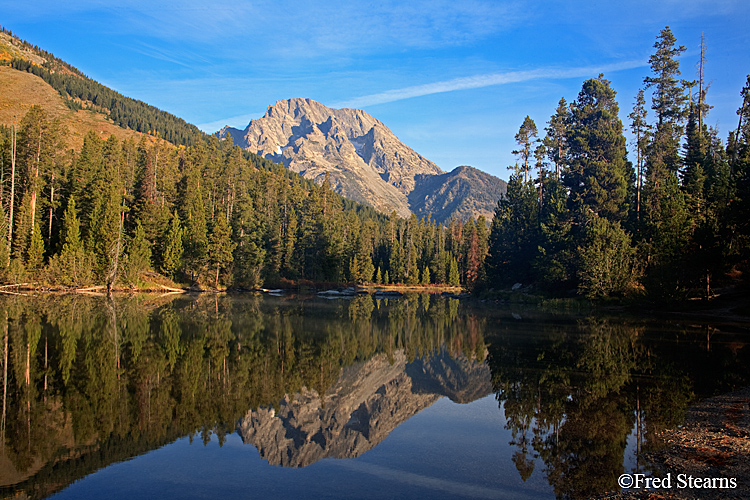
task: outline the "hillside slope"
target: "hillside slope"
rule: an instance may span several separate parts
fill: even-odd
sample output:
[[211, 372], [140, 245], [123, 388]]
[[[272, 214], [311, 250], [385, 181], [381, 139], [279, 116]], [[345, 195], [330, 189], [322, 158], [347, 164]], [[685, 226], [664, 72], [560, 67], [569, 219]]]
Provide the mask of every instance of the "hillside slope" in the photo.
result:
[[0, 66], [0, 125], [11, 126], [14, 119], [17, 125], [23, 116], [28, 112], [32, 105], [38, 105], [42, 107], [51, 119], [58, 119], [65, 130], [64, 134], [67, 147], [77, 150], [82, 146], [84, 136], [90, 130], [95, 130], [104, 136], [115, 135], [120, 141], [128, 137], [137, 137], [142, 135], [135, 131], [121, 128], [116, 125], [103, 114], [88, 110], [73, 110], [66, 105], [63, 98], [50, 86], [38, 77], [30, 73], [18, 71], [6, 66]]
[[463, 220], [481, 215], [488, 221], [492, 220], [497, 202], [506, 190], [507, 182], [470, 166], [461, 166], [448, 173], [434, 176], [417, 176], [416, 181], [416, 187], [409, 195], [409, 206], [418, 217], [426, 217], [429, 213], [434, 220], [445, 221], [453, 217]]

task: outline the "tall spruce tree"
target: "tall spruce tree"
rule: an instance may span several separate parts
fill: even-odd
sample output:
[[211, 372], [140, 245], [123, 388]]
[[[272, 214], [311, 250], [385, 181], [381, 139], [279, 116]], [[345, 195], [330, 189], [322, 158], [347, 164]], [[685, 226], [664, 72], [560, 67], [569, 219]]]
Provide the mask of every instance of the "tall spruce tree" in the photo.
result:
[[623, 126], [618, 116], [619, 108], [615, 98], [616, 93], [601, 74], [598, 78], [587, 80], [577, 98], [571, 106], [571, 117], [568, 132], [568, 168], [563, 178], [564, 183], [570, 191], [571, 207], [581, 224], [591, 213], [614, 222], [624, 221], [629, 213], [628, 184], [631, 177], [632, 166], [627, 160], [626, 140], [623, 134]]
[[686, 49], [676, 45], [676, 40], [667, 26], [657, 38], [656, 51], [649, 60], [653, 76], [644, 79], [647, 88], [653, 88], [652, 105], [657, 117], [656, 129], [647, 150], [646, 163], [646, 177], [643, 190], [642, 217], [640, 227], [643, 240], [641, 251], [647, 266], [644, 280], [648, 294], [659, 300], [671, 300], [681, 297], [685, 290], [686, 280], [686, 270], [684, 256], [690, 237], [691, 225], [689, 207], [676, 174], [683, 164], [679, 151], [682, 133], [682, 125], [686, 112], [685, 105], [687, 97], [680, 79], [679, 62], [676, 58]]
[[530, 171], [529, 161], [533, 155], [534, 149], [533, 145], [538, 134], [537, 126], [533, 120], [527, 115], [519, 129], [518, 133], [514, 136], [519, 148], [511, 153], [518, 155], [522, 162], [522, 169], [524, 177], [524, 181], [526, 181]]
[[559, 180], [565, 167], [565, 161], [567, 150], [567, 137], [568, 133], [567, 129], [570, 118], [569, 108], [565, 98], [561, 98], [554, 114], [548, 123], [548, 127], [545, 128], [546, 135], [543, 141], [548, 157], [555, 166], [555, 178]]
[[489, 240], [489, 254], [487, 260], [487, 274], [492, 283], [530, 282], [533, 276], [532, 264], [539, 247], [539, 232], [538, 219], [539, 205], [536, 191], [531, 182], [524, 182], [519, 172], [510, 176], [506, 192], [498, 202], [491, 226]]
[[631, 120], [631, 125], [630, 129], [634, 136], [634, 144], [636, 152], [635, 201], [636, 220], [640, 220], [641, 195], [643, 188], [644, 161], [649, 140], [651, 127], [646, 120], [647, 116], [645, 94], [643, 89], [639, 89], [633, 109], [633, 112], [628, 116]]

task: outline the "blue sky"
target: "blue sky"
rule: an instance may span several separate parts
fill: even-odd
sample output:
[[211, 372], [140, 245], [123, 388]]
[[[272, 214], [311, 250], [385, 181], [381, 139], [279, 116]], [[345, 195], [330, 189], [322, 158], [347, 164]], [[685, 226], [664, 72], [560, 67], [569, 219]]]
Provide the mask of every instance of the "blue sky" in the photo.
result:
[[706, 77], [711, 83], [707, 99], [712, 106], [707, 123], [718, 128], [723, 139], [736, 125], [740, 91], [750, 70], [750, 2], [743, 0], [516, 1], [456, 0], [366, 1], [210, 1], [122, 0], [14, 1], [0, 0], [0, 24], [25, 39], [51, 52], [112, 89], [175, 114], [211, 133], [226, 124], [241, 128], [280, 98], [309, 97], [329, 106], [362, 108], [386, 124], [402, 141], [446, 170], [469, 164], [505, 179], [513, 162], [514, 136], [527, 113], [542, 130], [561, 97], [574, 101], [584, 80], [603, 72], [617, 92], [621, 118], [626, 124], [635, 96], [649, 70], [647, 62], [659, 31], [669, 25], [680, 44], [687, 48], [680, 61], [684, 79], [695, 79], [702, 32], [707, 44]]

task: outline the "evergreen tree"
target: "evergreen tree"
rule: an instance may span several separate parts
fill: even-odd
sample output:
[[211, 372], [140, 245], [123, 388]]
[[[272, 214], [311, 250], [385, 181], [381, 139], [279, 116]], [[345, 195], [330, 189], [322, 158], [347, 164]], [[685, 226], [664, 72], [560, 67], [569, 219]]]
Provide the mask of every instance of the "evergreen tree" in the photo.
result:
[[653, 88], [653, 108], [657, 117], [657, 129], [668, 123], [673, 125], [673, 129], [678, 136], [681, 132], [675, 125], [681, 124], [686, 114], [685, 106], [687, 99], [680, 78], [679, 62], [677, 58], [686, 50], [684, 46], [676, 46], [676, 39], [667, 25], [660, 33], [654, 46], [656, 50], [649, 60], [653, 76], [647, 77], [643, 80], [647, 88]]
[[649, 60], [654, 77], [644, 78], [647, 88], [653, 87], [652, 107], [657, 115], [657, 124], [653, 138], [647, 149], [646, 164], [646, 177], [643, 190], [642, 217], [641, 227], [643, 260], [648, 263], [644, 280], [648, 293], [658, 300], [672, 300], [683, 295], [686, 284], [684, 251], [689, 241], [691, 228], [689, 208], [677, 177], [678, 170], [682, 165], [679, 149], [687, 98], [682, 85], [678, 79], [680, 74], [679, 63], [676, 59], [686, 48], [675, 46], [676, 40], [667, 26], [660, 34], [655, 45], [656, 52]]
[[555, 166], [555, 178], [559, 180], [565, 167], [565, 162], [567, 151], [567, 139], [568, 133], [567, 129], [570, 115], [567, 103], [565, 98], [561, 98], [555, 113], [551, 118], [546, 129], [546, 135], [543, 142], [545, 146], [548, 157]]
[[455, 257], [450, 256], [449, 274], [448, 279], [448, 284], [451, 286], [456, 287], [460, 286], [460, 276], [458, 268], [458, 264]]
[[627, 160], [626, 141], [623, 135], [623, 126], [618, 117], [619, 108], [615, 98], [615, 91], [609, 87], [609, 82], [601, 74], [598, 78], [585, 81], [577, 99], [571, 106], [571, 120], [568, 138], [568, 169], [563, 177], [564, 183], [570, 191], [571, 208], [579, 219], [583, 220], [592, 213], [615, 222], [624, 221], [628, 214], [628, 182], [631, 177], [631, 166]]
[[575, 272], [573, 257], [574, 252], [572, 236], [573, 221], [571, 212], [568, 207], [567, 192], [562, 182], [554, 178], [547, 178], [545, 182], [544, 202], [540, 208], [539, 217], [539, 240], [537, 254], [532, 263], [533, 275], [544, 287], [552, 289], [569, 289]]
[[91, 263], [81, 240], [80, 227], [76, 206], [75, 198], [70, 197], [63, 217], [60, 241], [62, 245], [60, 253], [50, 263], [50, 277], [53, 282], [71, 286], [77, 286], [91, 283], [92, 272]]
[[650, 136], [651, 126], [646, 122], [647, 114], [645, 97], [643, 89], [639, 89], [634, 106], [633, 111], [629, 116], [631, 120], [631, 131], [635, 137], [634, 145], [636, 149], [636, 197], [635, 201], [636, 219], [640, 220], [641, 195], [643, 187], [643, 172], [644, 160]]
[[169, 228], [164, 237], [163, 252], [161, 258], [161, 264], [160, 268], [162, 273], [171, 278], [173, 278], [180, 267], [183, 255], [183, 237], [184, 231], [178, 213], [174, 211]]
[[134, 284], [138, 282], [140, 273], [151, 268], [152, 264], [151, 262], [152, 254], [150, 242], [146, 238], [145, 231], [140, 221], [141, 220], [137, 220], [134, 232], [127, 245], [127, 257], [124, 275], [124, 279], [127, 283]]
[[208, 256], [209, 262], [215, 270], [215, 287], [218, 288], [220, 270], [227, 267], [233, 260], [233, 252], [236, 246], [231, 237], [231, 230], [224, 217], [219, 217], [209, 238], [208, 247]]
[[429, 266], [425, 266], [422, 271], [421, 276], [420, 284], [424, 285], [428, 285], [431, 283], [431, 279], [430, 270]]
[[530, 282], [532, 275], [532, 264], [537, 253], [539, 242], [539, 228], [538, 223], [539, 205], [536, 192], [531, 183], [522, 181], [520, 174], [512, 174], [508, 182], [506, 192], [498, 202], [490, 230], [487, 264], [488, 279], [493, 283], [501, 283]]
[[588, 221], [585, 231], [582, 244], [578, 249], [579, 268], [578, 273], [580, 292], [590, 298], [595, 298], [624, 293], [633, 278], [633, 264], [632, 260], [634, 251], [630, 241], [630, 237], [622, 228], [619, 222], [612, 222], [605, 218], [594, 216]]
[[536, 125], [532, 119], [527, 115], [519, 129], [519, 132], [515, 135], [515, 139], [520, 149], [512, 151], [512, 153], [519, 156], [522, 161], [524, 180], [526, 183], [529, 172], [529, 160], [533, 154], [533, 149], [532, 144], [534, 143], [538, 133]]
[[27, 253], [27, 269], [31, 272], [35, 272], [42, 266], [44, 255], [44, 243], [38, 221], [34, 225], [34, 230], [32, 234]]

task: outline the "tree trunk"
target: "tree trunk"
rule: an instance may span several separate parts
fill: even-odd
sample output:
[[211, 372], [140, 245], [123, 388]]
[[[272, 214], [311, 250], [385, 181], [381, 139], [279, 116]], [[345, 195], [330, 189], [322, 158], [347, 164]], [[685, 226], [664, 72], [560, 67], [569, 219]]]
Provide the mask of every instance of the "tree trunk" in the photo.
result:
[[8, 238], [8, 257], [6, 266], [10, 264], [10, 251], [12, 244], [12, 234], [14, 219], [15, 185], [16, 154], [16, 135], [15, 120], [12, 129], [12, 136], [11, 159], [12, 168], [11, 173], [11, 189], [9, 201], [9, 215]]

